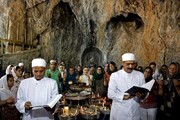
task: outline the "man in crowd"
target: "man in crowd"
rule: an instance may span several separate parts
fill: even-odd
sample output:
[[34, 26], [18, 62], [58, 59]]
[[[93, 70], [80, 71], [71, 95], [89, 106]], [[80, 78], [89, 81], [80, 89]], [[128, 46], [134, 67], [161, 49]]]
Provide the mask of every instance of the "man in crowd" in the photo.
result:
[[126, 93], [127, 90], [133, 86], [140, 86], [144, 84], [145, 82], [144, 76], [141, 72], [134, 70], [135, 61], [135, 57], [134, 54], [130, 53], [126, 53], [122, 55], [122, 62], [123, 68], [120, 70], [111, 74], [110, 79], [108, 90], [108, 97], [113, 100], [112, 105], [110, 117], [110, 120], [140, 120], [140, 106], [138, 102], [139, 98], [143, 97], [142, 96], [142, 94], [137, 93], [136, 96], [131, 96], [130, 94]]
[[46, 70], [45, 75], [47, 77], [51, 78], [57, 82], [59, 94], [60, 93], [62, 92], [62, 87], [60, 83], [61, 82], [63, 82], [59, 80], [61, 80], [61, 74], [57, 67], [57, 61], [55, 60], [50, 60], [50, 68]]
[[55, 81], [50, 78], [44, 77], [44, 76], [46, 69], [46, 62], [44, 59], [40, 58], [37, 58], [32, 60], [32, 72], [34, 76], [26, 79], [26, 80], [21, 81], [21, 83], [20, 83], [17, 95], [17, 101], [16, 106], [20, 113], [23, 113], [23, 120], [53, 120], [53, 114], [52, 116], [53, 109], [37, 108], [32, 108], [32, 106], [40, 105], [44, 105], [48, 103], [51, 99], [52, 98], [58, 94], [58, 87], [56, 81]]

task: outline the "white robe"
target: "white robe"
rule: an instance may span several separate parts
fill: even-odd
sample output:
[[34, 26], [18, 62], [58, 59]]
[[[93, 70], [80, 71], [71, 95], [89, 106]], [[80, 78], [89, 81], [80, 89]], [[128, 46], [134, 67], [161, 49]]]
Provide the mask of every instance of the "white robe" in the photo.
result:
[[26, 111], [24, 106], [25, 102], [30, 101], [32, 105], [32, 106], [39, 105], [43, 105], [48, 103], [52, 97], [56, 96], [58, 93], [58, 87], [56, 81], [53, 80], [49, 78], [45, 77], [42, 79], [38, 81], [33, 77], [29, 78], [28, 78], [22, 81], [21, 82], [18, 89], [17, 96], [17, 101], [16, 106], [19, 111], [19, 112], [23, 113], [23, 120], [52, 120], [53, 118], [52, 114], [50, 112], [46, 111], [47, 110], [43, 108], [37, 109], [27, 110]]
[[113, 100], [112, 105], [110, 116], [110, 120], [140, 120], [140, 106], [138, 102], [136, 101], [138, 100], [137, 97], [132, 98], [128, 100], [123, 100], [123, 95], [124, 97], [125, 91], [126, 91], [130, 88], [135, 85], [138, 86], [140, 86], [145, 83], [144, 75], [141, 72], [133, 70], [131, 73], [129, 73], [125, 72], [122, 68], [122, 70], [120, 70], [111, 74], [110, 79], [108, 90], [108, 97]]

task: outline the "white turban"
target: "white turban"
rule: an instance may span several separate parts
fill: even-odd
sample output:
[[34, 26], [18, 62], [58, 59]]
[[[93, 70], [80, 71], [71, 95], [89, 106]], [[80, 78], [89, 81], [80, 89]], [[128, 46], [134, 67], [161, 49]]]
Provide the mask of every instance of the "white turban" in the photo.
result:
[[35, 58], [37, 59], [33, 59], [32, 62], [32, 67], [38, 66], [41, 67], [46, 67], [46, 61], [44, 59], [40, 58]]
[[18, 66], [24, 66], [24, 63], [19, 63]]
[[122, 61], [135, 61], [135, 57], [133, 53], [126, 53], [122, 55]]
[[57, 63], [56, 60], [50, 60], [50, 63]]

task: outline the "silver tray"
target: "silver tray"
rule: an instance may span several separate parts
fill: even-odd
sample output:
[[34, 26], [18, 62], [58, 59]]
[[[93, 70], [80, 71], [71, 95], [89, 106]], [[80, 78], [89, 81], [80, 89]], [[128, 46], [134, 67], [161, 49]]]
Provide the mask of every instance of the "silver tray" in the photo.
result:
[[60, 115], [58, 115], [59, 120], [78, 120], [78, 116], [68, 116], [64, 117]]
[[95, 120], [100, 118], [100, 113], [98, 111], [97, 114], [93, 115], [91, 115], [81, 114], [82, 118], [89, 120]]
[[82, 96], [70, 97], [67, 96], [66, 99], [73, 100], [84, 100], [88, 98], [87, 96]]

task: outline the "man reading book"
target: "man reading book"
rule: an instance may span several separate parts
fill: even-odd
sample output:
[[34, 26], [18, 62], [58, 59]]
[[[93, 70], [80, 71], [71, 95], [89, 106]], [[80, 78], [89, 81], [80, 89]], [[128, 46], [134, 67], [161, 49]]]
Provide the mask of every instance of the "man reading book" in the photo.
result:
[[137, 100], [145, 96], [145, 95], [138, 92], [134, 95], [136, 96], [130, 94], [126, 92], [127, 90], [134, 86], [142, 86], [145, 82], [144, 76], [141, 72], [134, 70], [135, 62], [136, 62], [135, 57], [133, 53], [126, 53], [122, 55], [122, 65], [123, 65], [122, 69], [116, 72], [112, 73], [112, 76], [111, 74], [108, 90], [108, 97], [113, 100], [111, 110], [110, 116], [110, 120], [140, 120], [140, 106]]
[[58, 95], [58, 87], [56, 81], [52, 80], [51, 78], [45, 77], [44, 76], [46, 68], [46, 62], [44, 59], [40, 58], [37, 58], [32, 60], [32, 70], [34, 77], [28, 78], [22, 81], [20, 84], [17, 95], [17, 101], [16, 106], [19, 111], [19, 112], [23, 114], [23, 120], [53, 120], [54, 118], [54, 116], [52, 114], [51, 108], [48, 109], [43, 107], [36, 108], [32, 108], [32, 106], [39, 106], [48, 104], [52, 99], [53, 98]]

